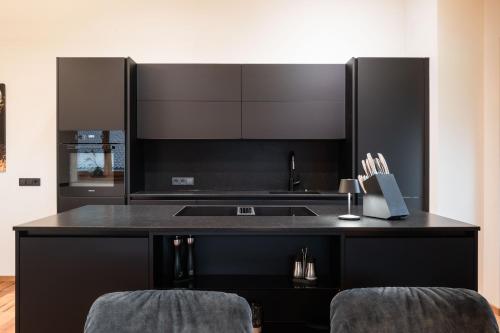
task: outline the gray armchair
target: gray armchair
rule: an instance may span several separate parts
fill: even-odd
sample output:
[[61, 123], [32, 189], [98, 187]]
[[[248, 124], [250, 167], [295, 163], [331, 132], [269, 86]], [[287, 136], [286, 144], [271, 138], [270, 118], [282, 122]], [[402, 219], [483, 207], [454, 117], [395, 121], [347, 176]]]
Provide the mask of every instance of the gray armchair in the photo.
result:
[[487, 301], [479, 294], [470, 290], [446, 288], [419, 288], [394, 287], [390, 288], [372, 288], [354, 289], [343, 291], [334, 297], [331, 303], [330, 310], [331, 333], [359, 333], [363, 332], [379, 333], [476, 333], [498, 333], [499, 329], [494, 315]]
[[85, 326], [85, 333], [189, 333], [193, 332], [206, 333], [252, 333], [252, 318], [250, 307], [246, 300], [236, 295], [218, 292], [179, 290], [149, 290], [145, 291], [119, 292], [103, 295], [96, 300], [89, 311]]

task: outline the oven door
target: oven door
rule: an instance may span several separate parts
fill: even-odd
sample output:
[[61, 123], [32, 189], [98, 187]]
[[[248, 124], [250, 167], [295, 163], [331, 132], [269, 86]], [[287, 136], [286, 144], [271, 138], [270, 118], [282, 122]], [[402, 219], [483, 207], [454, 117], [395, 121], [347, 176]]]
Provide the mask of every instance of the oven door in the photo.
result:
[[125, 144], [59, 144], [59, 151], [58, 179], [59, 187], [59, 194], [62, 196], [97, 196], [101, 197], [112, 196], [125, 196], [124, 184], [125, 168]]

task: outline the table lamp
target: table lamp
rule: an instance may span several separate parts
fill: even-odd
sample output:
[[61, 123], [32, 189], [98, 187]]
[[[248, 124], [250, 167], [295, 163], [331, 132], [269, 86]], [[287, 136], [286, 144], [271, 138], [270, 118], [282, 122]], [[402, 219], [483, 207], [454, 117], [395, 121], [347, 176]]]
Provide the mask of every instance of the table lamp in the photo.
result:
[[341, 179], [341, 180], [338, 192], [341, 193], [348, 194], [348, 214], [339, 216], [339, 219], [348, 220], [359, 220], [360, 218], [359, 216], [351, 214], [351, 197], [352, 193], [360, 193], [360, 188], [359, 183], [357, 179]]

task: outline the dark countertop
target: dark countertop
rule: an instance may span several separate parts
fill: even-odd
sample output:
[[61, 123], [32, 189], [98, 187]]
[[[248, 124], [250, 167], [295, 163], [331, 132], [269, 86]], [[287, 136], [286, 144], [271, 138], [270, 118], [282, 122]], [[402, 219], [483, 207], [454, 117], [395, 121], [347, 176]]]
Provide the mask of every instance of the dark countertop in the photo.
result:
[[356, 232], [365, 231], [376, 232], [399, 231], [477, 231], [480, 227], [441, 216], [420, 211], [413, 211], [407, 219], [391, 221], [365, 217], [358, 221], [345, 221], [338, 219], [338, 215], [345, 213], [346, 205], [308, 205], [318, 216], [214, 216], [201, 217], [173, 216], [184, 206], [172, 205], [117, 205], [87, 206], [13, 227], [15, 231], [41, 232], [70, 232], [76, 234], [83, 232], [153, 232], [203, 234], [216, 233], [253, 234], [285, 234], [289, 233], [298, 234], [334, 234], [344, 232]]

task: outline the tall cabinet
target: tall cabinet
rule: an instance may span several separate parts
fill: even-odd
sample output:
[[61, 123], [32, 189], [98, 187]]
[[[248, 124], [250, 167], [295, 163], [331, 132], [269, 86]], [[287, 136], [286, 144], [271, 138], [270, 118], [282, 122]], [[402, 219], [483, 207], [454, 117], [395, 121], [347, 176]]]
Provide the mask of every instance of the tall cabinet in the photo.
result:
[[131, 86], [129, 74], [134, 62], [126, 58], [57, 58], [57, 159], [58, 213], [86, 205], [125, 204], [126, 195], [125, 184], [125, 166], [127, 157], [125, 144], [127, 112], [131, 107]]
[[353, 140], [353, 161], [355, 175], [362, 173], [361, 160], [365, 158], [367, 153], [383, 153], [387, 161], [390, 169], [394, 175], [409, 208], [428, 210], [428, 93], [429, 89], [428, 70], [428, 58], [352, 58], [347, 65], [347, 87], [348, 107], [351, 111]]

